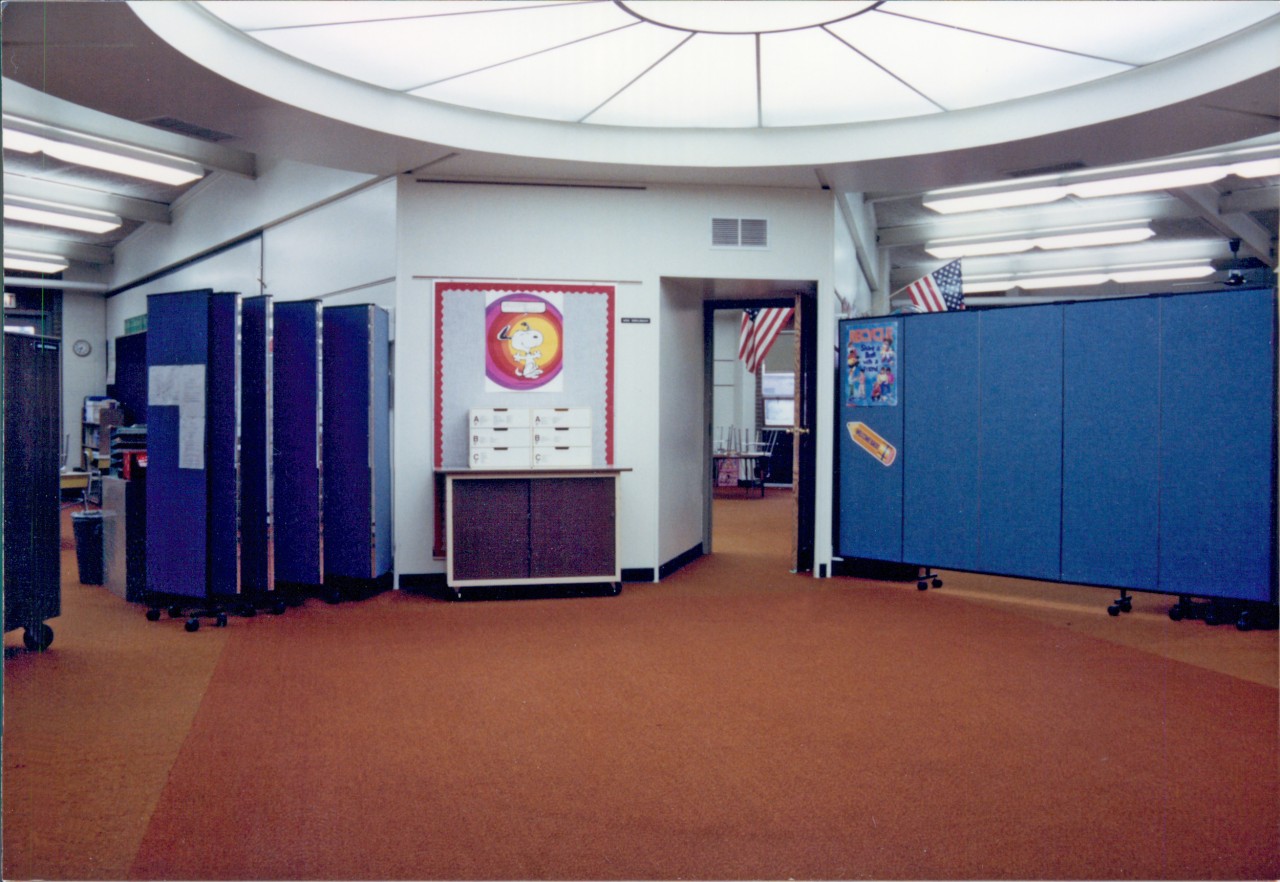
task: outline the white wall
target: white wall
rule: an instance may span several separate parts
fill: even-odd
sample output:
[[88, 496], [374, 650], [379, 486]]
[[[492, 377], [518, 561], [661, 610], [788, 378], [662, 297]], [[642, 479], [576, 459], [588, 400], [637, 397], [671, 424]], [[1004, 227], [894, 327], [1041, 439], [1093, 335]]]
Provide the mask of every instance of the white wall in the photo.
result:
[[[83, 420], [83, 399], [88, 395], [106, 395], [107, 338], [105, 333], [106, 317], [105, 301], [100, 293], [67, 290], [62, 293], [62, 316], [61, 441], [65, 446], [67, 467], [81, 467], [81, 447]], [[76, 356], [72, 350], [73, 343], [81, 339], [88, 341], [92, 348], [89, 356]]]
[[664, 563], [704, 543], [703, 489], [710, 480], [710, 471], [704, 456], [708, 427], [705, 421], [705, 346], [703, 300], [700, 286], [695, 281], [667, 279], [661, 282], [661, 312], [663, 333], [660, 344], [660, 407], [658, 418], [661, 441], [659, 463], [661, 490], [658, 503], [659, 563]]
[[[663, 278], [784, 279], [816, 280], [822, 301], [832, 298], [832, 213], [830, 193], [779, 189], [652, 186], [646, 189], [421, 184], [401, 178], [399, 210], [399, 289], [397, 297], [396, 402], [397, 568], [402, 573], [442, 572], [444, 562], [432, 559], [429, 528], [434, 518], [431, 459], [433, 366], [430, 350], [434, 329], [433, 278], [611, 282], [617, 286], [615, 341], [615, 464], [632, 469], [623, 475], [620, 520], [623, 568], [655, 568], [701, 540], [701, 505], [686, 504], [686, 497], [702, 498], [703, 415], [702, 303], [693, 308], [674, 296], [663, 300]], [[768, 217], [772, 247], [763, 251], [712, 249], [709, 242], [712, 216]], [[819, 483], [827, 485], [826, 521], [817, 528], [829, 534], [830, 443]], [[620, 323], [623, 317], [648, 317], [650, 324]], [[667, 405], [668, 395], [678, 402], [697, 401], [694, 408]], [[834, 324], [818, 329], [833, 341]], [[697, 341], [684, 352], [678, 341]], [[414, 525], [417, 538], [410, 539], [408, 525]], [[699, 470], [691, 483], [688, 468]]]
[[318, 167], [299, 162], [271, 160], [261, 157], [258, 177], [252, 180], [223, 172], [215, 173], [192, 188], [171, 207], [171, 225], [147, 224], [116, 247], [108, 283], [116, 289], [272, 226], [374, 181], [373, 176]]

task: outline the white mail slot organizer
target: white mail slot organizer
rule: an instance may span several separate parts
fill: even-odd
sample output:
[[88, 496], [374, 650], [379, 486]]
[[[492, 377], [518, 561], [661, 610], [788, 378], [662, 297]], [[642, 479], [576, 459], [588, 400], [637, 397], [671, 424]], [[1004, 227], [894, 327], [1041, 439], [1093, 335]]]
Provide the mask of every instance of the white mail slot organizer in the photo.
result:
[[580, 428], [588, 428], [592, 425], [590, 408], [582, 407], [567, 407], [565, 408], [541, 408], [532, 410], [533, 425], [534, 429], [551, 427]]
[[526, 445], [507, 447], [476, 447], [471, 449], [469, 453], [469, 467], [479, 469], [527, 469], [532, 467], [532, 448]]
[[474, 408], [468, 412], [468, 464], [472, 469], [589, 468], [593, 466], [592, 412], [590, 407], [567, 407], [563, 408]]
[[592, 429], [588, 426], [581, 427], [573, 426], [561, 426], [557, 427], [534, 427], [533, 432], [533, 447], [592, 447]]
[[592, 466], [592, 448], [588, 446], [571, 446], [567, 447], [538, 447], [533, 449], [533, 465], [534, 469], [545, 468], [588, 468]]
[[486, 428], [527, 428], [531, 427], [532, 413], [531, 409], [525, 408], [477, 408], [469, 410], [469, 426], [471, 430]]

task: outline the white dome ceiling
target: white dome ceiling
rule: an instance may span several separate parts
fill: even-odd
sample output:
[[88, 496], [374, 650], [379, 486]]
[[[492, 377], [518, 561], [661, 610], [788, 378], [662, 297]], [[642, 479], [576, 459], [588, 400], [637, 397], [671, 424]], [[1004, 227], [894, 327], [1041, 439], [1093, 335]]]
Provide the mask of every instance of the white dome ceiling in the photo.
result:
[[1116, 2], [893, 0], [774, 0], [427, 0], [420, 2], [261, 0], [252, 3], [216, 0], [200, 5], [255, 41], [317, 68], [415, 98], [520, 117], [604, 126], [676, 128], [773, 128], [838, 125], [928, 116], [991, 105], [1097, 82], [1160, 63], [1280, 15], [1275, 2]]

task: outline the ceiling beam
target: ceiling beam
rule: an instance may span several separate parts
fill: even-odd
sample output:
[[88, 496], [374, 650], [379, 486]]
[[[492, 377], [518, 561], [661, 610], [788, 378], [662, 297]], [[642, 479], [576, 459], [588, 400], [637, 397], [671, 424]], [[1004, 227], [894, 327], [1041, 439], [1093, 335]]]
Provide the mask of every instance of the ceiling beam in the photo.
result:
[[1276, 257], [1271, 232], [1245, 213], [1237, 211], [1223, 212], [1220, 205], [1221, 193], [1211, 185], [1182, 188], [1171, 192], [1198, 213], [1201, 218], [1229, 239], [1240, 239], [1242, 256], [1254, 256], [1272, 268], [1276, 268]]
[[109, 212], [123, 218], [145, 222], [169, 224], [171, 219], [169, 207], [163, 203], [105, 192], [43, 179], [5, 173], [3, 180], [3, 191], [6, 196], [16, 196], [49, 201], [77, 207]]

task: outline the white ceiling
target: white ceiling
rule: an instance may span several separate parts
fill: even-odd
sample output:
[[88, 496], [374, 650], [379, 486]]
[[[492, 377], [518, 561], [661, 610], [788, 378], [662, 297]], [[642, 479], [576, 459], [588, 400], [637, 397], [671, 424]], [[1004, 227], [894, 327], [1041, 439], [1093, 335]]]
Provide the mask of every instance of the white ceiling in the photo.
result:
[[[767, 117], [784, 124], [772, 127], [762, 112], [765, 103], [757, 97], [757, 118], [739, 131], [716, 129], [694, 132], [701, 140], [688, 153], [689, 161], [681, 163], [682, 150], [640, 149], [646, 145], [660, 145], [662, 137], [684, 138], [690, 135], [690, 128], [641, 130], [601, 124], [602, 120], [581, 124], [552, 120], [519, 120], [533, 125], [536, 136], [525, 139], [486, 140], [486, 124], [509, 122], [510, 118], [487, 110], [465, 110], [422, 98], [409, 95], [414, 100], [448, 112], [456, 129], [459, 119], [468, 122], [456, 137], [422, 138], [409, 129], [385, 131], [335, 118], [324, 105], [328, 96], [314, 91], [292, 103], [264, 93], [275, 89], [246, 75], [253, 88], [241, 85], [186, 56], [160, 37], [125, 3], [72, 2], [54, 3], [14, 1], [3, 8], [3, 71], [7, 84], [23, 84], [122, 121], [145, 124], [145, 129], [178, 144], [211, 148], [259, 157], [283, 156], [333, 167], [380, 174], [423, 168], [422, 176], [454, 179], [612, 181], [641, 183], [736, 184], [798, 188], [826, 188], [841, 192], [865, 192], [874, 204], [881, 240], [891, 263], [890, 283], [895, 289], [941, 263], [923, 252], [923, 242], [944, 234], [949, 236], [1056, 227], [1114, 217], [1150, 219], [1157, 236], [1143, 247], [1158, 246], [1168, 252], [1183, 248], [1217, 261], [1223, 271], [1205, 284], [1220, 282], [1232, 257], [1227, 241], [1241, 237], [1245, 243], [1240, 253], [1254, 264], [1273, 263], [1277, 221], [1277, 177], [1247, 180], [1232, 178], [1186, 192], [1159, 193], [1116, 200], [1067, 200], [1062, 205], [944, 219], [921, 206], [920, 192], [941, 186], [988, 181], [1017, 181], [1036, 170], [1046, 173], [1082, 168], [1087, 169], [1258, 139], [1275, 139], [1280, 131], [1280, 34], [1275, 27], [1280, 4], [1271, 1], [1238, 5], [1221, 1], [1159, 4], [1170, 9], [1183, 6], [1188, 14], [1205, 15], [1208, 9], [1218, 10], [1206, 19], [1178, 19], [1198, 22], [1198, 35], [1206, 39], [1236, 30], [1234, 35], [1173, 59], [1196, 56], [1197, 52], [1220, 53], [1212, 58], [1234, 57], [1242, 63], [1229, 66], [1242, 81], [1215, 85], [1207, 78], [1199, 91], [1176, 76], [1167, 76], [1185, 93], [1154, 101], [1148, 88], [1135, 106], [1152, 105], [1135, 112], [1121, 112], [1117, 96], [1144, 89], [1110, 89], [1113, 107], [1105, 118], [1083, 127], [1063, 127], [1061, 120], [1047, 119], [1073, 89], [1060, 90], [1045, 98], [1001, 101], [1001, 93], [994, 93], [995, 104], [955, 110], [933, 107], [923, 118], [940, 133], [936, 142], [919, 142], [909, 150], [889, 151], [865, 133], [885, 130], [874, 127], [895, 124], [898, 135], [911, 134], [902, 120], [811, 126], [786, 124], [786, 110], [771, 111]], [[25, 156], [5, 150], [5, 194], [36, 186], [67, 185], [89, 192], [116, 194], [166, 208], [180, 193], [181, 188], [158, 188], [51, 162], [46, 156]], [[1113, 64], [1118, 58], [1133, 69], [1110, 76], [1110, 80], [1154, 76], [1173, 62], [1157, 60], [1162, 52], [1177, 51], [1178, 43], [1120, 46], [1113, 35], [1104, 40], [1098, 34], [1121, 30], [1128, 35], [1143, 35], [1143, 28], [1089, 28], [1073, 37], [1064, 28], [1061, 36], [1068, 53], [1100, 54]], [[574, 147], [555, 148], [558, 141], [573, 140], [577, 131], [589, 129], [591, 137], [633, 135], [637, 150], [610, 152], [611, 161], [573, 159]], [[251, 31], [248, 37], [220, 24], [223, 31], [250, 47], [236, 46], [235, 51], [267, 51], [287, 69], [298, 70], [298, 62], [263, 44], [264, 39], [281, 43], [286, 32], [316, 30], [289, 26], [285, 30]], [[1031, 26], [1013, 9], [1036, 5], [1028, 3], [996, 3], [1005, 14], [981, 27], [1005, 30], [999, 42], [1041, 39], [1017, 29]], [[371, 29], [391, 11], [400, 16], [418, 5], [404, 1], [374, 4], [363, 13], [371, 23], [338, 27], [353, 52], [356, 45], [346, 28]], [[105, 248], [105, 252], [80, 252], [109, 257], [109, 248], [143, 223], [163, 222], [149, 217], [131, 219], [116, 233], [99, 237], [88, 234], [74, 236], [82, 246]], [[229, 4], [244, 27], [264, 27], [263, 13], [280, 14], [278, 4], [257, 0]], [[1031, 123], [1018, 122], [1020, 136], [1006, 141], [983, 135], [953, 134], [980, 129], [1003, 116], [1019, 120], [1031, 118]], [[1062, 265], [1080, 265], [1098, 257], [1096, 253], [1059, 252], [1053, 255], [1024, 255], [1019, 261], [1039, 260], [1041, 271]], [[985, 3], [911, 3], [907, 6], [938, 19], [956, 13], [959, 7], [987, 7]], [[289, 2], [289, 15], [321, 13], [329, 17], [350, 4], [331, 2], [316, 4]], [[631, 14], [625, 8], [607, 1], [568, 4], [567, 14], [603, 9], [608, 17]], [[1060, 2], [1050, 6], [1072, 9], [1078, 17], [1086, 6], [1095, 18], [1099, 11], [1148, 5], [1136, 4]], [[218, 21], [193, 4], [168, 2], [139, 5], [149, 22], [160, 10], [182, 7], [209, 20]], [[781, 143], [802, 144], [793, 161], [752, 161], [754, 156], [769, 158]], [[6, 224], [6, 244], [14, 237], [49, 236], [49, 231]], [[731, 154], [722, 165], [708, 162], [697, 150], [723, 148]], [[821, 85], [813, 93], [836, 97], [835, 108], [852, 108], [837, 89]], [[805, 160], [837, 149], [847, 143], [846, 159]], [[893, 2], [863, 14], [898, 19]], [[442, 6], [473, 7], [474, 3], [451, 4], [438, 0], [427, 5], [436, 19]], [[5, 88], [5, 113], [10, 112], [20, 89]], [[1102, 95], [1103, 82], [1079, 85], [1085, 95]], [[337, 73], [306, 64], [303, 72], [337, 78]], [[675, 30], [641, 22], [625, 27], [629, 32], [647, 28]], [[821, 31], [830, 38], [833, 31], [853, 26], [845, 22]], [[823, 138], [821, 149], [808, 149], [818, 141], [801, 142], [812, 135]], [[1113, 287], [1078, 291], [1083, 296], [1112, 291]], [[499, 20], [506, 15], [473, 14], [469, 18]], [[860, 47], [864, 58], [880, 50], [869, 44]], [[966, 258], [966, 276], [971, 267], [982, 268], [979, 260]], [[684, 36], [688, 48], [707, 35]], [[173, 136], [174, 131], [194, 132], [199, 138]], [[1260, 13], [1271, 15], [1271, 22], [1256, 24]], [[534, 142], [553, 134], [546, 149]], [[1234, 47], [1244, 47], [1248, 52], [1221, 55]], [[231, 15], [222, 4], [209, 4], [225, 15]], [[755, 155], [751, 145], [768, 143]], [[784, 5], [773, 2], [752, 4], [759, 7]], [[219, 168], [213, 160], [204, 159], [206, 167]], [[543, 6], [548, 4], [519, 2], [519, 6]], [[1258, 53], [1259, 44], [1275, 51]], [[774, 137], [801, 139], [783, 143]], [[516, 71], [517, 64], [498, 65]], [[539, 55], [554, 56], [565, 48]], [[815, 4], [795, 3], [795, 7], [810, 7]], [[434, 131], [454, 131], [447, 125]], [[723, 134], [734, 139], [717, 142]], [[939, 149], [949, 143], [963, 146]], [[804, 123], [799, 115], [790, 122]], [[619, 163], [617, 156], [633, 160]], [[1116, 289], [1115, 293], [1141, 293]]]

